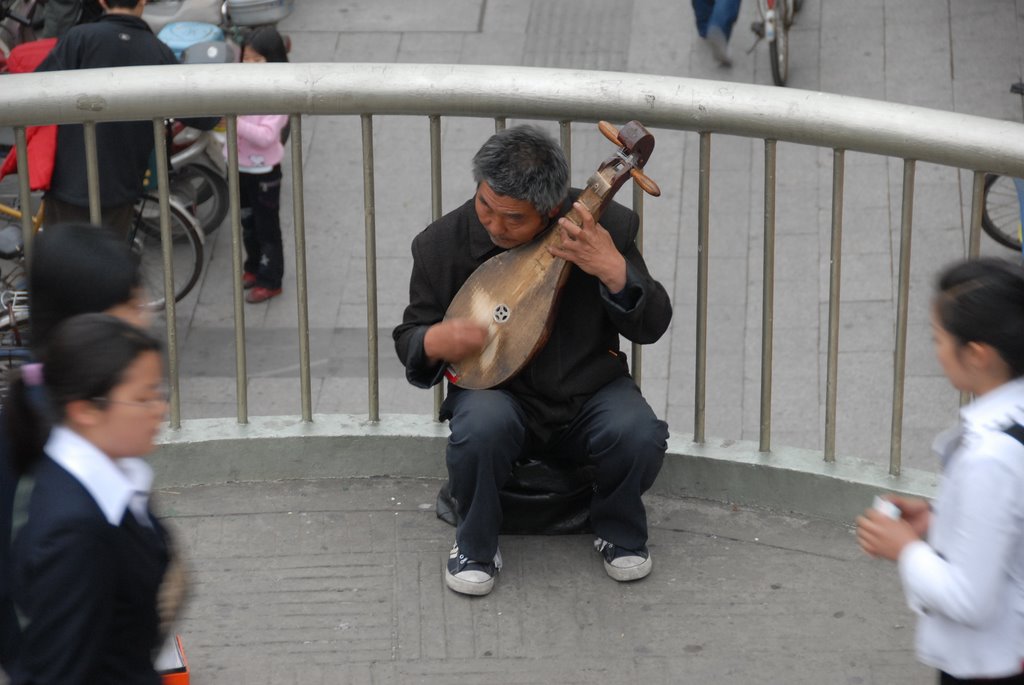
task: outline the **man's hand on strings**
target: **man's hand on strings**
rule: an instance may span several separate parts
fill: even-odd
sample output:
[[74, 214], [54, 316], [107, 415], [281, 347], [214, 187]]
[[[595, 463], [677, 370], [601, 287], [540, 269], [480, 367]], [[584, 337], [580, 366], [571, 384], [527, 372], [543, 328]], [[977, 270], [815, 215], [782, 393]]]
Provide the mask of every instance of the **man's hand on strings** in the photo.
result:
[[452, 319], [442, 321], [431, 326], [427, 331], [424, 338], [424, 351], [427, 357], [435, 361], [458, 362], [481, 351], [487, 342], [488, 328], [470, 319]]
[[581, 219], [583, 226], [578, 226], [564, 216], [558, 220], [558, 228], [561, 238], [560, 244], [548, 247], [550, 253], [576, 265], [585, 272], [598, 278], [608, 289], [610, 293], [619, 293], [626, 285], [626, 263], [624, 258], [615, 246], [611, 236], [605, 228], [595, 221], [593, 216], [581, 202], [575, 202], [573, 206]]

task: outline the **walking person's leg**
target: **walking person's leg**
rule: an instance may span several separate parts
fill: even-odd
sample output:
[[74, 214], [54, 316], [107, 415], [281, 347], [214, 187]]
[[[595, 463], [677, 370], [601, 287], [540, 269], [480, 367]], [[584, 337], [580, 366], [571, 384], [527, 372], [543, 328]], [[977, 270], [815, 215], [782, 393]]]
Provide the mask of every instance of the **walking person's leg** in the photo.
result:
[[691, 0], [694, 12], [696, 25], [698, 33], [701, 38], [705, 38], [707, 30], [708, 23], [715, 5], [714, 0]]
[[706, 28], [706, 39], [714, 57], [724, 66], [731, 66], [732, 62], [729, 47], [729, 42], [732, 30], [738, 16], [740, 0], [715, 0]]
[[722, 30], [727, 41], [731, 39], [731, 34], [735, 23], [738, 17], [740, 5], [740, 0], [715, 0], [714, 7], [708, 22], [709, 26], [715, 26]]

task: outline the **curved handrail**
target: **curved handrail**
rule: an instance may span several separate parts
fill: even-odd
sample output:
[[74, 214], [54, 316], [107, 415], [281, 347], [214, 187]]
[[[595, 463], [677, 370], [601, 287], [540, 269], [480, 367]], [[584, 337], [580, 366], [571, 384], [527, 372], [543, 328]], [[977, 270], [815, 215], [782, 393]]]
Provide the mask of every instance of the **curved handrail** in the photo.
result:
[[262, 113], [444, 115], [589, 121], [638, 119], [648, 126], [746, 136], [879, 154], [1022, 177], [1024, 173], [1024, 125], [920, 107], [804, 90], [667, 76], [525, 67], [451, 65], [303, 63], [160, 66], [3, 76], [0, 126], [151, 118], [155, 111], [170, 116]]

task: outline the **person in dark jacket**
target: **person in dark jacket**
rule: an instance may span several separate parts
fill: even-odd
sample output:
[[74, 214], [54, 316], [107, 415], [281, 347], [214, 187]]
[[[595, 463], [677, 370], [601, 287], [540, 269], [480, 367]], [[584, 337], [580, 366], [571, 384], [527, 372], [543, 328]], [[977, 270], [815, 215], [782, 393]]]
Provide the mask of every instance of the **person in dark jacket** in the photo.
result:
[[[671, 307], [667, 292], [650, 274], [635, 243], [639, 222], [637, 214], [612, 202], [598, 224], [569, 188], [568, 162], [559, 146], [539, 128], [519, 126], [496, 133], [473, 157], [476, 197], [424, 229], [414, 240], [410, 302], [392, 336], [409, 381], [420, 388], [440, 383], [448, 365], [480, 352], [487, 342], [487, 328], [473, 319], [444, 319], [447, 308], [461, 286], [480, 265], [495, 255], [528, 242], [546, 230], [558, 230], [562, 237], [550, 253], [572, 263], [549, 339], [531, 361], [516, 375], [497, 389], [467, 390], [451, 385], [440, 415], [452, 429], [445, 458], [458, 520], [456, 539], [445, 568], [445, 582], [454, 591], [475, 596], [489, 593], [502, 562], [497, 544], [502, 515], [498, 493], [518, 459], [534, 452], [594, 464], [596, 475], [590, 517], [606, 572], [619, 582], [645, 577], [651, 570], [645, 507], [640, 499], [659, 473], [667, 443], [667, 425], [657, 418], [632, 379], [619, 346], [619, 335], [643, 344], [656, 342], [670, 324]], [[582, 218], [581, 227], [561, 217], [572, 204]]]
[[142, 458], [151, 451], [168, 406], [159, 341], [135, 326], [107, 314], [84, 314], [65, 321], [54, 331], [44, 364], [26, 365], [17, 370], [4, 408], [18, 473], [32, 475], [20, 483], [11, 553], [13, 594], [24, 633], [21, 648], [11, 673], [11, 684], [60, 683], [64, 685], [160, 684], [152, 659], [159, 640], [158, 593], [170, 560], [169, 537], [147, 504], [154, 473]]
[[[177, 60], [171, 49], [157, 38], [141, 16], [147, 0], [100, 0], [107, 12], [96, 21], [71, 28], [57, 43], [53, 50], [35, 71], [40, 72], [83, 69], [177, 64]], [[96, 128], [102, 222], [126, 237], [131, 227], [135, 203], [143, 192], [144, 177], [154, 145], [152, 123], [148, 121], [100, 122]], [[53, 176], [46, 197], [46, 218], [48, 223], [90, 220], [84, 132], [82, 124], [59, 125]], [[211, 130], [220, 119], [216, 117], [183, 120], [191, 126]]]

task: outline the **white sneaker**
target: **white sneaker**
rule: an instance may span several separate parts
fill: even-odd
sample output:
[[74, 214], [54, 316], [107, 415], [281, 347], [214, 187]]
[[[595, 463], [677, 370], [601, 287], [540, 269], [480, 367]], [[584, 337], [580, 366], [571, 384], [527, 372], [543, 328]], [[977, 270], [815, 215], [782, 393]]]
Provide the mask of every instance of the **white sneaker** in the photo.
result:
[[714, 57], [722, 66], [731, 67], [732, 63], [730, 55], [728, 40], [723, 30], [717, 26], [710, 26], [707, 31], [706, 40]]
[[628, 550], [600, 538], [596, 538], [594, 542], [595, 550], [602, 556], [606, 573], [616, 581], [623, 582], [641, 579], [649, 575], [653, 567], [653, 563], [646, 545], [637, 550]]
[[478, 596], [486, 595], [493, 589], [495, 577], [502, 567], [502, 561], [499, 549], [491, 562], [480, 562], [471, 559], [460, 553], [457, 542], [453, 546], [445, 565], [445, 583], [451, 589], [462, 594]]

